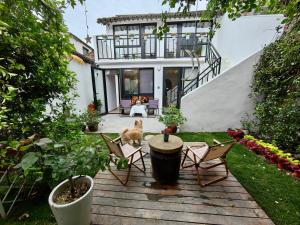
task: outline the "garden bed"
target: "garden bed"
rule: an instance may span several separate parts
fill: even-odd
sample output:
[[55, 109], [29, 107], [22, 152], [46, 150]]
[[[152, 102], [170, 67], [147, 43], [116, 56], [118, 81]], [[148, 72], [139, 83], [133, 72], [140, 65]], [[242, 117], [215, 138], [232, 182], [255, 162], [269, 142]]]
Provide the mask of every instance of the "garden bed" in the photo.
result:
[[254, 137], [250, 135], [244, 135], [243, 131], [239, 130], [234, 130], [230, 129], [226, 132], [232, 137], [250, 150], [261, 156], [265, 158], [269, 163], [276, 164], [278, 169], [281, 170], [285, 170], [289, 173], [286, 173], [293, 176], [296, 178], [300, 178], [300, 162], [299, 160], [294, 158], [292, 154], [286, 151], [283, 151], [273, 144], [268, 143], [262, 140], [257, 139]]

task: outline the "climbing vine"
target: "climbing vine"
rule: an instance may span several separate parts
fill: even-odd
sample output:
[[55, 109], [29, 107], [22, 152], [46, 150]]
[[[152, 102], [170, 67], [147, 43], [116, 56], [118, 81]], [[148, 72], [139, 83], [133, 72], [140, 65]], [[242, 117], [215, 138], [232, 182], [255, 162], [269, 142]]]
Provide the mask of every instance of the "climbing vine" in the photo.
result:
[[290, 27], [282, 37], [265, 48], [255, 71], [254, 80], [252, 88], [256, 99], [256, 105], [255, 112], [256, 120], [255, 124], [259, 134], [268, 139], [276, 141], [279, 146], [285, 149], [296, 150], [300, 145], [300, 34], [300, 19], [296, 17]]

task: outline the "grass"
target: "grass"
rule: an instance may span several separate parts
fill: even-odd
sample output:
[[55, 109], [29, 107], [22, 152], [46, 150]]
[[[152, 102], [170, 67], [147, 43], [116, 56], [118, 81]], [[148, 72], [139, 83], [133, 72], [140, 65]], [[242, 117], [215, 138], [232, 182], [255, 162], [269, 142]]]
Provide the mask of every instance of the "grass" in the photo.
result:
[[[236, 145], [228, 155], [228, 162], [230, 170], [239, 181], [247, 190], [273, 221], [277, 225], [300, 225], [300, 182], [287, 175], [284, 171], [278, 171], [276, 166], [267, 163], [261, 158], [249, 151], [244, 147], [240, 145]], [[28, 202], [20, 204], [9, 219], [5, 221], [0, 221], [0, 225], [56, 225], [47, 203], [47, 199], [44, 200]], [[177, 135], [185, 141], [205, 141], [211, 144], [214, 138], [223, 141], [228, 140], [229, 138], [226, 133], [181, 133]], [[30, 218], [21, 222], [16, 218], [25, 212], [29, 213]], [[99, 138], [99, 136], [92, 135], [88, 136], [91, 142]], [[116, 134], [112, 134], [111, 137], [116, 137]], [[105, 147], [104, 143], [100, 144]]]

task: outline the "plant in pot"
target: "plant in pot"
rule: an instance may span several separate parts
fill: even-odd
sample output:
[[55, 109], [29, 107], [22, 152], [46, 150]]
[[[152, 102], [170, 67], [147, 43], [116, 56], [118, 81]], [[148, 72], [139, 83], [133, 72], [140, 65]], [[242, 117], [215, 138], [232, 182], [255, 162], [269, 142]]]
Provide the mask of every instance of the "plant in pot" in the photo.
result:
[[109, 162], [108, 156], [100, 156], [96, 148], [86, 147], [82, 147], [72, 151], [69, 154], [51, 157], [47, 157], [45, 164], [52, 168], [52, 176], [61, 180], [66, 179], [56, 186], [52, 191], [49, 196], [48, 202], [55, 217], [58, 225], [90, 225], [91, 221], [91, 212], [93, 184], [93, 179], [87, 175], [96, 170], [92, 167], [99, 167], [105, 169]]
[[109, 157], [107, 151], [99, 151], [100, 147], [99, 143], [89, 143], [83, 136], [79, 142], [73, 142], [69, 144], [62, 144], [56, 143], [47, 138], [48, 142], [42, 141], [43, 139], [38, 140], [35, 144], [40, 146], [33, 152], [29, 152], [23, 157], [21, 161], [16, 167], [18, 168], [22, 168], [25, 176], [31, 176], [34, 174], [39, 176], [40, 180], [44, 180], [50, 186], [54, 186], [58, 184], [52, 191], [49, 196], [48, 202], [54, 215], [58, 225], [90, 225], [91, 221], [91, 208], [92, 200], [93, 180], [89, 175], [93, 176], [100, 169], [105, 170], [109, 162]]
[[181, 111], [174, 105], [170, 105], [169, 107], [163, 109], [165, 113], [159, 117], [159, 121], [163, 123], [166, 127], [171, 129], [173, 131], [170, 133], [176, 133], [177, 131], [178, 126], [182, 125], [187, 120], [183, 115]]
[[89, 131], [94, 132], [98, 130], [98, 126], [101, 121], [101, 117], [98, 115], [97, 115], [96, 111], [87, 111], [84, 115], [83, 113], [83, 117], [87, 127], [88, 127]]

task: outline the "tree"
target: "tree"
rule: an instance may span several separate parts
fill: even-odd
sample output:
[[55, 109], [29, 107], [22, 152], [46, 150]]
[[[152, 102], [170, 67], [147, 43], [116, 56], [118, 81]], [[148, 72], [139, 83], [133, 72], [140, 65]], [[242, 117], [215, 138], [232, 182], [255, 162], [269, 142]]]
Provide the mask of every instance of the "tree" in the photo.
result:
[[[68, 4], [75, 6], [75, 0], [68, 0], [64, 1], [54, 0], [33, 0], [29, 1], [19, 0], [2, 0], [0, 4], [0, 83], [0, 139], [4, 139], [8, 136], [18, 137], [33, 132], [39, 131], [41, 123], [45, 118], [44, 114], [47, 104], [51, 104], [54, 99], [59, 99], [63, 102], [67, 102], [69, 98], [69, 94], [76, 81], [74, 74], [67, 69], [68, 61], [68, 56], [73, 52], [73, 45], [69, 43], [70, 37], [66, 27], [63, 22], [62, 12]], [[80, 0], [80, 4], [84, 1]]]
[[[228, 17], [234, 20], [239, 17], [244, 13], [251, 12], [251, 11], [267, 13], [280, 13], [284, 14], [287, 18], [282, 23], [286, 23], [292, 20], [300, 11], [300, 0], [223, 0], [208, 0], [206, 9], [201, 15], [200, 20], [212, 20], [215, 29], [219, 27], [219, 25], [215, 19], [217, 16], [228, 12]], [[172, 9], [176, 9], [180, 12], [187, 13], [190, 9], [191, 6], [197, 4], [197, 2], [203, 1], [205, 0], [163, 0], [162, 5], [168, 5]], [[164, 12], [162, 15], [162, 24], [156, 31], [159, 37], [162, 37], [164, 33], [169, 32], [168, 27], [166, 24], [166, 15]]]

